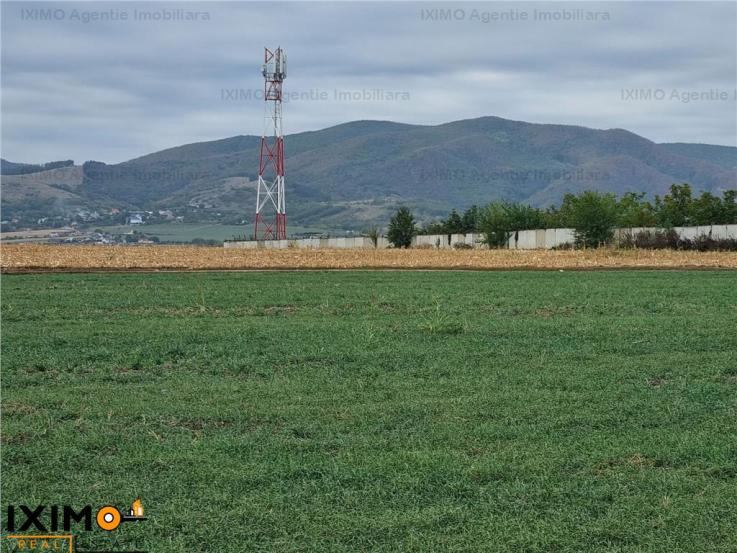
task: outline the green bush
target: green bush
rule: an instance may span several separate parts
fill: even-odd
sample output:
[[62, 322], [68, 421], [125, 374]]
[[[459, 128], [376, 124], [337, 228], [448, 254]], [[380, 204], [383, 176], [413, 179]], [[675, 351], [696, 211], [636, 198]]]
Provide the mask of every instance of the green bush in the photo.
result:
[[413, 238], [417, 232], [414, 216], [408, 208], [404, 207], [400, 207], [390, 220], [387, 236], [390, 243], [397, 248], [409, 248]]
[[571, 225], [575, 230], [576, 245], [586, 247], [597, 247], [611, 242], [617, 222], [617, 202], [614, 194], [603, 194], [592, 191], [587, 191], [571, 199]]
[[574, 228], [577, 232], [577, 246], [593, 247], [610, 242], [614, 228], [653, 227], [671, 228], [675, 226], [737, 224], [737, 189], [725, 190], [721, 199], [709, 192], [704, 192], [698, 197], [693, 197], [691, 186], [685, 183], [672, 185], [668, 193], [661, 197], [656, 195], [653, 202], [647, 201], [643, 193], [627, 192], [617, 199], [614, 195], [588, 191], [577, 194], [566, 194], [560, 206], [549, 207], [545, 210], [517, 203], [495, 201], [480, 210], [474, 206], [461, 215], [453, 209], [447, 219], [431, 223], [423, 229], [423, 234], [444, 234], [478, 232], [485, 234], [485, 243], [491, 247], [505, 247], [513, 231], [554, 228]]
[[519, 230], [542, 228], [544, 224], [542, 214], [539, 210], [527, 205], [505, 202], [491, 202], [484, 210], [480, 217], [479, 228], [485, 236], [484, 241], [489, 247], [505, 247], [512, 232]]
[[443, 234], [463, 234], [478, 232], [482, 214], [482, 212], [477, 205], [473, 205], [461, 215], [454, 209], [451, 212], [447, 218], [432, 222], [426, 225], [419, 233], [424, 235]]

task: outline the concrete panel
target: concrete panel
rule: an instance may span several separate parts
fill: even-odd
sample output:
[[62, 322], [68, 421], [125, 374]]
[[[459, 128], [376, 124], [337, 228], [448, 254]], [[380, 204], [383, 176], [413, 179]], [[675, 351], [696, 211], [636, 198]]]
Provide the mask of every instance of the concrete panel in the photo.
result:
[[735, 225], [726, 225], [725, 232], [726, 230], [727, 237], [733, 239], [737, 239], [737, 224]]
[[713, 239], [723, 239], [728, 238], [727, 225], [714, 225], [710, 228], [712, 233], [711, 235]]
[[631, 232], [631, 229], [627, 228], [622, 228], [620, 229], [616, 229], [615, 228], [613, 237], [615, 242], [619, 242], [626, 238]]
[[483, 243], [484, 238], [483, 234], [477, 233], [466, 233], [465, 243], [470, 246], [474, 248], [478, 248], [483, 247]]
[[355, 247], [363, 249], [374, 249], [374, 243], [370, 237], [357, 237], [353, 240], [355, 240]]
[[449, 247], [448, 236], [446, 235], [419, 235], [414, 237], [412, 245], [415, 247], [420, 247], [445, 248]]
[[508, 247], [511, 249], [520, 249], [520, 240], [519, 231], [515, 231], [510, 233], [510, 236], [508, 242]]
[[536, 231], [531, 230], [518, 231], [518, 236], [517, 249], [527, 250], [536, 248]]
[[446, 249], [451, 247], [451, 235], [432, 235], [432, 245], [441, 249]]
[[545, 229], [538, 229], [534, 231], [535, 233], [535, 249], [541, 249], [545, 248], [545, 239], [546, 233]]
[[548, 249], [552, 249], [558, 245], [556, 229], [546, 229], [544, 232], [544, 248]]
[[712, 226], [699, 226], [695, 228], [697, 229], [697, 236], [700, 236], [704, 235], [708, 236], [712, 234]]
[[509, 237], [507, 245], [509, 249], [520, 249], [519, 240], [519, 232], [521, 231], [515, 231], [511, 233], [510, 232], [510, 237]]
[[698, 227], [674, 227], [674, 229], [678, 235], [682, 239], [687, 239], [691, 240], [695, 239], [698, 235]]
[[450, 246], [452, 247], [456, 244], [458, 243], [465, 244], [465, 234], [451, 234], [450, 241]]
[[566, 244], [575, 244], [575, 229], [567, 228], [556, 229], [556, 237], [557, 245], [560, 246]]
[[255, 249], [259, 246], [257, 241], [230, 241], [228, 242], [224, 242], [224, 247], [227, 248], [253, 249]]
[[427, 238], [427, 243], [433, 247], [441, 249], [445, 249], [451, 246], [450, 236], [444, 234], [442, 235], [429, 235]]

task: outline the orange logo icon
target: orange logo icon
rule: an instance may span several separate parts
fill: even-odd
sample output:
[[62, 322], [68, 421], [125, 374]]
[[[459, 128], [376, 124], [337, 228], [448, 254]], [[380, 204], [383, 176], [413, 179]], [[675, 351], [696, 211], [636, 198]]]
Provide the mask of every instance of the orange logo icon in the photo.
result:
[[144, 509], [139, 496], [132, 504], [131, 507], [126, 514], [121, 513], [116, 507], [110, 505], [102, 507], [97, 513], [96, 520], [99, 527], [107, 531], [114, 531], [122, 522], [131, 521], [140, 521], [145, 520], [144, 513]]

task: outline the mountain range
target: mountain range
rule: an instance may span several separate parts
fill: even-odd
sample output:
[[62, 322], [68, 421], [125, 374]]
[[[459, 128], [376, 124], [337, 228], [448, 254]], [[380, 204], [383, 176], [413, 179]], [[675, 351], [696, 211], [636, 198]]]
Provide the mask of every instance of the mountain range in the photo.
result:
[[[665, 193], [672, 183], [689, 182], [695, 189], [717, 193], [737, 186], [737, 147], [675, 143], [658, 144], [624, 129], [597, 130], [578, 126], [535, 124], [489, 116], [432, 126], [411, 125], [385, 121], [355, 121], [320, 130], [286, 136], [286, 197], [290, 224], [359, 230], [373, 224], [384, 225], [397, 205], [411, 206], [420, 221], [446, 215], [448, 210], [503, 199], [545, 206], [559, 202], [565, 193], [590, 189], [620, 194], [631, 191], [643, 192], [650, 196]], [[2, 160], [2, 209], [7, 213], [55, 213], [78, 209], [187, 210], [225, 219], [249, 219], [254, 207], [260, 136], [238, 136], [174, 147], [117, 164], [89, 161], [77, 166], [68, 161], [39, 165], [20, 164]]]

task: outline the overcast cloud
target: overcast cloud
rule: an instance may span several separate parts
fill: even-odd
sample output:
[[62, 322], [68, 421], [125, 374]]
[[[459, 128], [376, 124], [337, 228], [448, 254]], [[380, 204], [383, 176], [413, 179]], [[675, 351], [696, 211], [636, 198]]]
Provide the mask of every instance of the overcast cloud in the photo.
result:
[[65, 159], [117, 162], [172, 146], [242, 134], [261, 134], [263, 123], [261, 60], [263, 46], [282, 46], [288, 54], [289, 72], [285, 85], [284, 129], [287, 133], [314, 130], [357, 119], [378, 119], [420, 124], [433, 124], [488, 115], [526, 121], [628, 129], [657, 142], [676, 141], [737, 145], [737, 3], [651, 3], [286, 3], [92, 2], [80, 3], [2, 2], [2, 156], [13, 161], [34, 162]]

